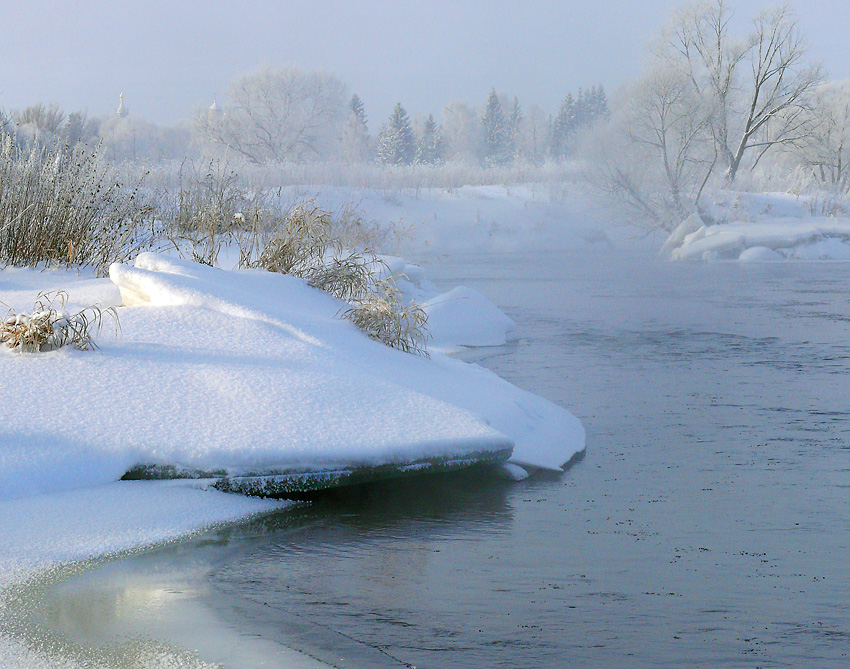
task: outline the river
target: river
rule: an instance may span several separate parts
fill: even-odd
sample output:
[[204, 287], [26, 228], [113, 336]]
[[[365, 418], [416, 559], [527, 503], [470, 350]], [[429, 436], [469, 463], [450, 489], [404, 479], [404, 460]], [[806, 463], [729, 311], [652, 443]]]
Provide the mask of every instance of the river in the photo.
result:
[[[335, 666], [495, 667], [720, 665], [735, 666], [841, 666], [850, 663], [850, 364], [850, 263], [672, 264], [645, 250], [615, 250], [600, 245], [574, 251], [458, 255], [430, 260], [428, 274], [446, 286], [465, 284], [483, 292], [517, 322], [517, 340], [504, 347], [466, 351], [461, 357], [570, 409], [585, 422], [587, 453], [561, 476], [539, 475], [515, 484], [476, 473], [377, 485], [146, 554], [106, 565], [57, 586], [39, 615], [43, 625], [89, 644], [108, 633], [167, 635], [188, 605], [161, 606], [156, 625], [103, 605], [94, 625], [84, 601], [93, 592], [144, 584], [148, 591], [176, 593], [229, 632], [194, 639], [201, 656], [238, 666], [275, 666], [269, 646], [285, 645]], [[240, 661], [211, 650], [215, 639], [253, 639], [254, 650]]]

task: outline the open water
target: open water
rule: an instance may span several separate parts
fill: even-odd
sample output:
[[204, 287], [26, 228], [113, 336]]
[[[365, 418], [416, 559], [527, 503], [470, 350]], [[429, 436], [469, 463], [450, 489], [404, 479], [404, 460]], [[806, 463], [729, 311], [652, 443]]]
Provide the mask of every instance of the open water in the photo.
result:
[[[515, 484], [476, 473], [378, 485], [324, 500], [102, 568], [56, 588], [41, 615], [44, 625], [86, 643], [102, 643], [104, 633], [167, 636], [176, 619], [202, 615], [224, 630], [196, 640], [200, 656], [235, 666], [286, 666], [268, 648], [282, 643], [331, 665], [356, 667], [765, 666], [849, 666], [850, 653], [850, 263], [678, 264], [662, 262], [648, 252], [624, 252], [599, 246], [574, 252], [455, 256], [432, 261], [428, 274], [447, 285], [465, 284], [483, 292], [517, 322], [517, 340], [505, 347], [468, 351], [462, 356], [568, 408], [582, 419], [588, 433], [586, 454], [561, 476], [539, 475]], [[134, 586], [192, 602], [163, 607], [153, 621], [129, 623], [127, 596]], [[253, 651], [239, 656], [212, 652], [212, 638], [253, 640]], [[99, 587], [109, 605], [81, 606]], [[120, 616], [115, 605], [118, 590], [125, 594]]]

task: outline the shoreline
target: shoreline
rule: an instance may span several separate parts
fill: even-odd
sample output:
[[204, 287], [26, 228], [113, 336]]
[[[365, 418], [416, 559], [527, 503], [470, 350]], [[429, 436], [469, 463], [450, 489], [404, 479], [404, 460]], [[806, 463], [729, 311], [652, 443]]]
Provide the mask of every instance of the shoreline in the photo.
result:
[[[25, 616], [19, 614], [40, 603], [38, 597], [53, 584], [85, 574], [90, 570], [169, 547], [182, 545], [196, 537], [225, 528], [235, 529], [258, 517], [286, 509], [291, 505], [203, 490], [183, 482], [120, 482], [102, 486], [39, 496], [0, 501], [0, 548], [9, 558], [0, 569], [0, 652], [6, 667], [80, 667], [73, 657], [62, 658], [63, 642], [56, 636], [34, 636]], [[84, 665], [90, 661], [83, 652]]]

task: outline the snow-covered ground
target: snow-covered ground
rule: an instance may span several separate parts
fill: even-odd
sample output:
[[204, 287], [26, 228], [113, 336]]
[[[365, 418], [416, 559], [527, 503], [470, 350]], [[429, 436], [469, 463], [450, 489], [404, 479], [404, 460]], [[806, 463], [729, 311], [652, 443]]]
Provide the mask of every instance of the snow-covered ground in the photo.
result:
[[[381, 191], [329, 186], [289, 187], [281, 190], [280, 201], [286, 206], [313, 198], [318, 206], [333, 211], [355, 210], [367, 220], [401, 231], [398, 250], [411, 257], [419, 257], [424, 253], [502, 251], [560, 248], [612, 243], [621, 238], [634, 238], [633, 231], [611, 224], [608, 214], [593, 205], [584, 186], [569, 184], [531, 184], [521, 185], [463, 186], [453, 189], [404, 189], [396, 191]], [[383, 245], [384, 252], [394, 250]]]
[[702, 216], [695, 214], [686, 219], [671, 235], [661, 250], [675, 260], [699, 260], [736, 259], [743, 262], [763, 262], [787, 260], [850, 260], [850, 217], [842, 207], [828, 200], [774, 193], [770, 194], [734, 194], [709, 206]]
[[258, 271], [227, 271], [155, 254], [142, 254], [133, 265], [114, 265], [109, 280], [77, 272], [0, 269], [0, 301], [17, 311], [29, 311], [39, 291], [62, 289], [69, 295], [68, 312], [94, 304], [118, 307], [121, 333], [113, 337], [108, 317], [93, 352], [68, 348], [37, 354], [0, 350], [2, 419], [0, 436], [0, 666], [55, 666], [30, 640], [18, 639], [3, 611], [17, 584], [59, 564], [127, 551], [181, 536], [208, 526], [281, 507], [281, 503], [224, 494], [209, 488], [209, 481], [118, 481], [131, 466], [151, 463], [233, 474], [287, 470], [319, 470], [347, 465], [370, 466], [470, 457], [513, 449], [507, 474], [522, 477], [522, 466], [556, 470], [585, 446], [582, 424], [566, 410], [511, 385], [481, 367], [465, 364], [442, 353], [462, 346], [499, 345], [509, 336], [514, 323], [474, 290], [460, 287], [441, 295], [420, 269], [400, 258], [384, 257], [404, 293], [421, 302], [429, 315], [431, 359], [396, 351], [369, 339], [338, 314], [347, 305], [295, 278]]

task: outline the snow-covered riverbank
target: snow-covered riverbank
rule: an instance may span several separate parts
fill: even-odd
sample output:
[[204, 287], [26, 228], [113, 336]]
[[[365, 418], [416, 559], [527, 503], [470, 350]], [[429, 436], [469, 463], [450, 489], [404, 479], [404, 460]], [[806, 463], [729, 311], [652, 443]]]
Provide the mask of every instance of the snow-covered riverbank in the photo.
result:
[[[0, 351], [2, 422], [0, 433], [0, 592], [9, 597], [11, 586], [62, 563], [131, 550], [173, 539], [216, 523], [232, 521], [280, 507], [280, 503], [221, 493], [209, 488], [210, 481], [118, 481], [134, 465], [154, 464], [233, 475], [288, 471], [317, 472], [343, 467], [426, 467], [432, 464], [508, 458], [512, 464], [556, 470], [585, 446], [581, 423], [565, 410], [505, 382], [489, 372], [439, 353], [466, 344], [501, 344], [513, 323], [475, 291], [460, 288], [439, 296], [413, 266], [393, 258], [406, 272], [406, 289], [419, 294], [430, 313], [434, 334], [430, 359], [396, 351], [370, 339], [337, 315], [345, 304], [291, 277], [259, 271], [232, 272], [146, 253], [132, 265], [113, 266], [112, 281], [69, 272], [8, 269], [0, 271], [0, 300], [16, 311], [29, 310], [39, 291], [61, 289], [69, 295], [68, 312], [94, 303], [117, 307], [122, 332], [114, 338], [107, 323], [93, 352], [66, 348], [40, 354]], [[41, 650], [0, 634], [0, 657], [12, 666], [36, 666]]]
[[779, 193], [754, 194], [730, 193], [727, 199], [722, 199], [706, 209], [703, 215], [692, 214], [668, 237], [661, 251], [674, 260], [738, 260], [744, 262], [764, 262], [788, 260], [850, 260], [850, 218], [842, 206], [832, 201], [820, 201], [814, 197], [801, 197]]

